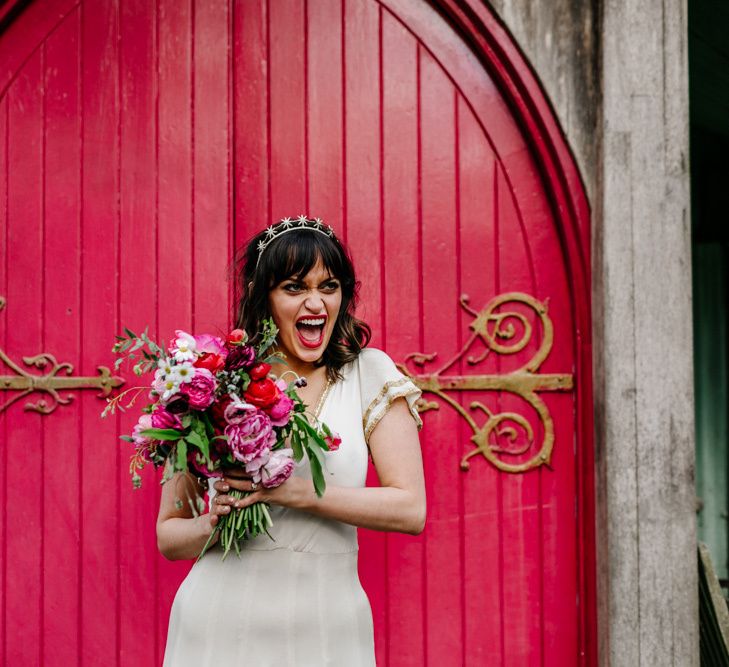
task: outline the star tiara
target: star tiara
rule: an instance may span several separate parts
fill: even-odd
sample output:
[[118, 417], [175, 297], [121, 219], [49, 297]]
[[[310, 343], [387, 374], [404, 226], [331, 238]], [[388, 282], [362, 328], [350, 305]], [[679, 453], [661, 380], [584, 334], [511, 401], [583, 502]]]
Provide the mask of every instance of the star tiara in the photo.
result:
[[320, 233], [332, 239], [336, 239], [332, 227], [326, 224], [319, 218], [309, 219], [303, 214], [295, 218], [285, 217], [275, 224], [268, 227], [265, 231], [265, 236], [257, 243], [258, 256], [256, 264], [256, 269], [262, 256], [268, 246], [279, 237], [286, 233], [291, 231], [306, 230]]

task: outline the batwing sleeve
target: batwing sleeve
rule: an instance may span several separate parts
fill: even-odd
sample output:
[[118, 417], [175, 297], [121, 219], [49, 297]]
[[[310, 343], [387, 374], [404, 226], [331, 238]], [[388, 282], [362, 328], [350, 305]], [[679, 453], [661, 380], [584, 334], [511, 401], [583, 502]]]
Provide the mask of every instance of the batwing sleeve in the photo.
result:
[[419, 430], [422, 426], [422, 421], [417, 410], [416, 404], [422, 393], [410, 378], [402, 373], [388, 355], [380, 350], [367, 348], [360, 353], [360, 375], [362, 406], [362, 417], [365, 440], [369, 444], [369, 437], [377, 425], [387, 413], [396, 399], [404, 397]]

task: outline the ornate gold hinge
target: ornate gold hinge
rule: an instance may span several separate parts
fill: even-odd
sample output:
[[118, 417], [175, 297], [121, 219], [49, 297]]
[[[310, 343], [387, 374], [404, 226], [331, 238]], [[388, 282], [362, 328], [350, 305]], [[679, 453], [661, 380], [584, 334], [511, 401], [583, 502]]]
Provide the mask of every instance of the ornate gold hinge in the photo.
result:
[[[44, 398], [40, 398], [35, 402], [29, 401], [25, 403], [24, 409], [48, 415], [53, 412], [59, 404], [65, 405], [71, 402], [73, 395], [60, 395], [58, 390], [70, 390], [92, 388], [100, 390], [99, 398], [108, 396], [113, 388], [121, 386], [124, 382], [120, 377], [112, 376], [109, 367], [98, 366], [99, 375], [94, 377], [72, 377], [73, 366], [68, 362], [59, 363], [53, 355], [46, 353], [22, 358], [24, 365], [41, 369], [51, 366], [45, 375], [29, 373], [14, 362], [0, 348], [0, 361], [17, 375], [0, 376], [0, 391], [15, 391], [20, 392], [0, 405], [0, 413], [22, 398], [34, 392], [41, 392], [49, 395], [53, 399], [50, 403]], [[6, 306], [6, 300], [0, 296], [0, 311]], [[66, 377], [57, 375], [63, 371]]]
[[[547, 313], [547, 302], [540, 302], [530, 295], [517, 292], [496, 295], [479, 313], [470, 308], [468, 295], [461, 296], [460, 305], [474, 318], [469, 327], [472, 332], [461, 350], [449, 361], [433, 373], [415, 373], [406, 367], [407, 361], [421, 368], [434, 360], [438, 354], [413, 353], [406, 357], [406, 364], [399, 365], [400, 369], [412, 378], [425, 394], [433, 394], [453, 408], [467, 422], [473, 433], [470, 439], [476, 448], [463, 457], [460, 464], [463, 470], [469, 470], [469, 459], [480, 453], [500, 471], [515, 473], [524, 472], [542, 465], [549, 465], [554, 441], [554, 425], [548, 409], [537, 393], [543, 391], [565, 391], [573, 389], [573, 376], [569, 374], [541, 374], [537, 371], [550, 352], [553, 342], [553, 325]], [[532, 338], [533, 330], [528, 318], [519, 310], [499, 311], [506, 303], [520, 303], [534, 311], [542, 325], [542, 341], [536, 353], [520, 368], [502, 375], [444, 375], [460, 360], [474, 366], [484, 361], [489, 354], [514, 354], [524, 349]], [[543, 436], [538, 450], [535, 446], [534, 430], [529, 420], [517, 412], [495, 412], [479, 401], [472, 401], [467, 409], [446, 392], [456, 391], [502, 391], [519, 396], [533, 408], [543, 426]], [[485, 344], [485, 350], [477, 357], [465, 355], [477, 338]], [[440, 405], [437, 401], [428, 401], [422, 398], [417, 408], [422, 412], [439, 409]], [[484, 425], [480, 426], [474, 417], [480, 411], [488, 417]], [[522, 329], [521, 337], [516, 338], [517, 328]], [[534, 451], [533, 455], [524, 460], [530, 450]], [[519, 430], [523, 441], [518, 442]]]

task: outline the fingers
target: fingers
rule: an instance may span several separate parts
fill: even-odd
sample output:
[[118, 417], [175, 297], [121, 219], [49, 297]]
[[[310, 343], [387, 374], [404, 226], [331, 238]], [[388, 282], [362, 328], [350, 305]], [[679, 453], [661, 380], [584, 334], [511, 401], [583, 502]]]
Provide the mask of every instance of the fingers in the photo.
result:
[[227, 478], [240, 480], [245, 479], [250, 479], [251, 475], [244, 470], [240, 468], [223, 468], [222, 471], [223, 476]]
[[224, 493], [232, 489], [244, 492], [251, 492], [261, 488], [260, 483], [255, 483], [250, 477], [244, 478], [231, 478], [226, 476], [221, 482], [217, 482], [215, 485], [216, 490]]
[[232, 506], [236, 509], [242, 509], [253, 504], [257, 502], [265, 502], [264, 495], [264, 490], [259, 488], [260, 489], [250, 494], [243, 498], [236, 500]]

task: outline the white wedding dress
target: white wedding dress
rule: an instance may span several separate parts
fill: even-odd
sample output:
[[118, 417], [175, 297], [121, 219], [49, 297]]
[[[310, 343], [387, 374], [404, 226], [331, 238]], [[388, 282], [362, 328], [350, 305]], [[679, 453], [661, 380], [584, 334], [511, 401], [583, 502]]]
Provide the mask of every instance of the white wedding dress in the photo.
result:
[[[171, 611], [164, 665], [168, 667], [231, 667], [236, 666], [317, 667], [327, 665], [354, 667], [375, 665], [372, 617], [369, 602], [360, 584], [357, 568], [358, 549], [356, 528], [334, 520], [318, 517], [298, 510], [272, 506], [273, 542], [266, 534], [246, 543], [239, 559], [232, 551], [223, 562], [219, 546], [211, 549], [192, 569], [178, 590]], [[402, 374], [384, 352], [369, 348], [342, 369], [343, 379], [334, 384], [325, 400], [319, 417], [343, 438], [339, 451], [327, 453], [327, 485], [365, 487], [368, 458], [367, 438], [395, 399], [404, 396], [419, 427], [421, 423], [414, 405], [421, 393], [411, 380]], [[309, 464], [303, 460], [294, 474], [310, 478]]]

